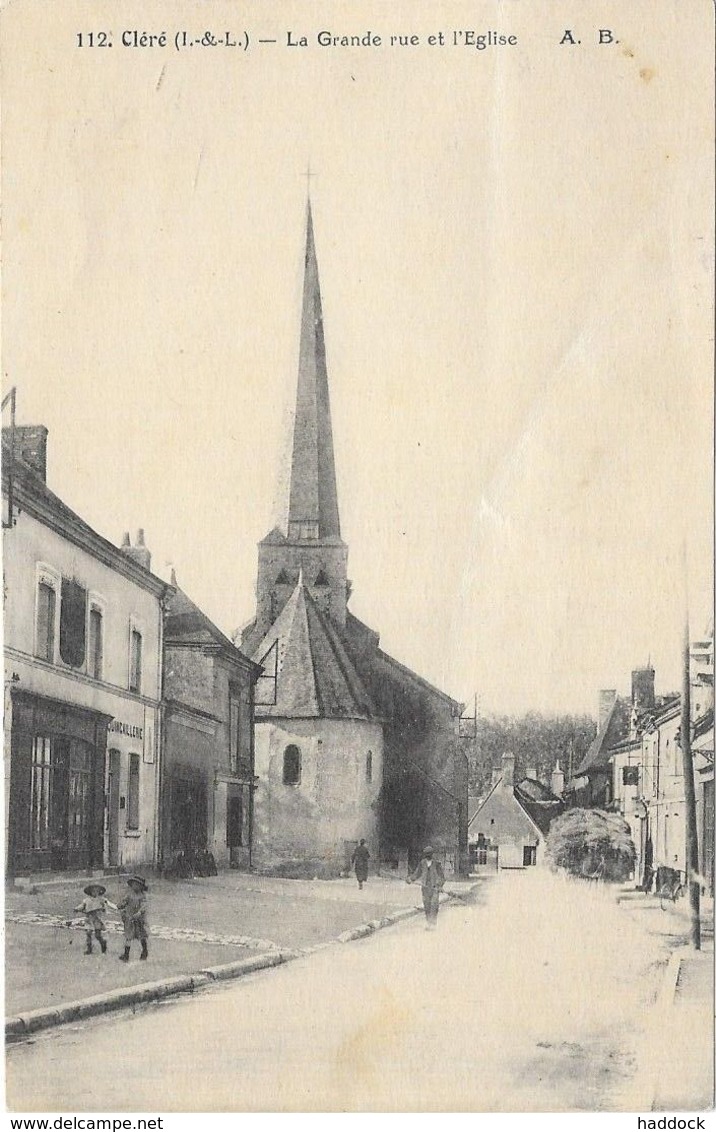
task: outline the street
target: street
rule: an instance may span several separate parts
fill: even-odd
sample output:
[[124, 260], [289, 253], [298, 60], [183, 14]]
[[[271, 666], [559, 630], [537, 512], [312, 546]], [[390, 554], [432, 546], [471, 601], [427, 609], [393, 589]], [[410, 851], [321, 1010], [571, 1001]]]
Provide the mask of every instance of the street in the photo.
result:
[[184, 999], [62, 1028], [8, 1049], [7, 1102], [14, 1111], [531, 1111], [633, 1110], [644, 1105], [640, 1049], [666, 955], [664, 943], [616, 904], [613, 891], [532, 870], [503, 874], [482, 887], [480, 903], [443, 908], [436, 932], [426, 932], [422, 916], [350, 944], [334, 945], [279, 968]]

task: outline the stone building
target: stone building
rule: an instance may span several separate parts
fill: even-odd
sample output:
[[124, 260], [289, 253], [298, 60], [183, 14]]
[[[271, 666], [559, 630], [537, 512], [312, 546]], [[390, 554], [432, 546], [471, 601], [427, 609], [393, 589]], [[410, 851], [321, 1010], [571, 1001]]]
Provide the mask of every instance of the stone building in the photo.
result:
[[367, 838], [375, 860], [380, 850], [390, 860], [417, 856], [427, 839], [436, 842], [451, 869], [459, 869], [467, 857], [467, 764], [458, 751], [457, 731], [461, 705], [379, 649], [379, 635], [355, 618], [349, 610], [348, 549], [341, 536], [320, 289], [310, 202], [308, 210], [296, 404], [286, 505], [279, 523], [259, 545], [256, 617], [241, 633], [241, 648], [263, 667], [256, 694], [256, 745], [255, 858], [262, 867], [307, 867], [332, 871], [345, 866], [358, 839]]
[[3, 487], [6, 861], [9, 875], [18, 877], [46, 871], [101, 869], [108, 866], [136, 867], [156, 861], [163, 607], [167, 586], [150, 572], [150, 557], [141, 537], [136, 547], [117, 548], [98, 534], [52, 492], [46, 484], [47, 429], [36, 427], [3, 431]]
[[[619, 697], [615, 691], [601, 691], [599, 730], [570, 787], [571, 803], [619, 812], [628, 823], [636, 851], [635, 879], [642, 884], [661, 870], [670, 870], [685, 878], [687, 867], [686, 832], [686, 799], [681, 734], [681, 697], [677, 693], [655, 696], [655, 672], [651, 666], [633, 671], [631, 697]], [[714, 815], [713, 770], [714, 756], [713, 637], [711, 628], [705, 638], [692, 644], [690, 664], [692, 746], [700, 868], [704, 888], [714, 892], [714, 858], [713, 843]]]
[[502, 758], [502, 771], [495, 774], [495, 780], [484, 799], [479, 802], [469, 820], [469, 840], [471, 863], [475, 866], [491, 861], [494, 867], [501, 869], [519, 869], [543, 863], [546, 837], [551, 823], [564, 809], [560, 795], [563, 782], [563, 776], [558, 764], [552, 776], [551, 789], [530, 775], [515, 784], [515, 755], [507, 751]]
[[174, 573], [171, 590], [167, 598], [164, 632], [164, 740], [163, 744], [160, 860], [163, 867], [171, 867], [179, 853], [192, 854], [208, 848], [218, 865], [251, 866], [253, 768], [254, 760], [253, 736], [254, 686], [261, 669], [245, 657], [177, 585]]

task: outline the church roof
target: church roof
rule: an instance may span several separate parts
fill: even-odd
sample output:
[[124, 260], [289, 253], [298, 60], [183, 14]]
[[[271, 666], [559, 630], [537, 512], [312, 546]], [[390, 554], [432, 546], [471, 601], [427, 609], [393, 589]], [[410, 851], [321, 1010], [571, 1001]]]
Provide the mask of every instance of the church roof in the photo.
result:
[[377, 719], [376, 710], [347, 653], [337, 630], [328, 617], [323, 616], [304, 583], [302, 574], [291, 596], [278, 617], [254, 652], [254, 660], [265, 667], [257, 686], [256, 703], [256, 717], [358, 719]]
[[340, 528], [320, 287], [310, 200], [307, 211], [306, 247], [296, 402], [291, 461], [288, 506], [284, 530], [291, 538], [292, 524], [312, 523], [312, 538], [340, 538]]

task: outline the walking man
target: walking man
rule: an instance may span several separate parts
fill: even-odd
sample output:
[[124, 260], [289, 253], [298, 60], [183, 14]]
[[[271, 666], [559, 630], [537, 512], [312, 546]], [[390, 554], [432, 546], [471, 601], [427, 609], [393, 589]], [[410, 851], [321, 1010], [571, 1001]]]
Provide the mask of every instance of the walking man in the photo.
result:
[[419, 880], [421, 884], [423, 901], [426, 918], [426, 930], [434, 930], [437, 926], [437, 919], [439, 908], [439, 896], [445, 881], [444, 872], [441, 864], [433, 859], [433, 850], [432, 846], [426, 846], [423, 852], [421, 861], [417, 869], [407, 877], [407, 884]]
[[370, 854], [365, 842], [365, 839], [361, 839], [360, 843], [355, 849], [352, 856], [352, 863], [354, 866], [356, 878], [358, 882], [359, 889], [362, 889], [368, 877], [368, 863]]

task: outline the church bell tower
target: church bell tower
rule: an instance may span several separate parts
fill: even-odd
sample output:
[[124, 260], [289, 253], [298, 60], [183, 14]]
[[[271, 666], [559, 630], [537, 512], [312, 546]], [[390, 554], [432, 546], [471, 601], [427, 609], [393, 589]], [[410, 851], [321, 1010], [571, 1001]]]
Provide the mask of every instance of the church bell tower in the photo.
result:
[[319, 609], [340, 627], [345, 625], [348, 593], [347, 572], [347, 545], [341, 540], [321, 298], [310, 199], [307, 210], [304, 276], [296, 398], [291, 443], [290, 472], [286, 503], [278, 524], [259, 544], [256, 621], [251, 630], [251, 639], [260, 638], [277, 618], [297, 585], [299, 573]]

